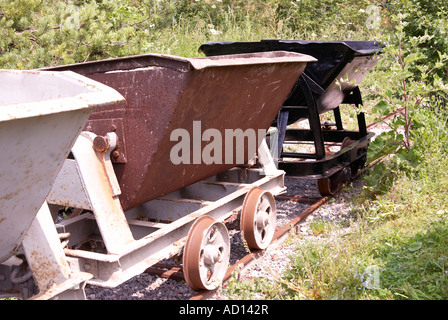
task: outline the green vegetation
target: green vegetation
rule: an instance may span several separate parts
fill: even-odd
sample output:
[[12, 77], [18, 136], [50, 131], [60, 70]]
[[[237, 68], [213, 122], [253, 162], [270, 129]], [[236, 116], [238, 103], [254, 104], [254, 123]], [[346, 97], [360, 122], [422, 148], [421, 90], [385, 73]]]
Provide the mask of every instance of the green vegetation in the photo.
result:
[[425, 161], [412, 176], [404, 171], [397, 171], [394, 183], [387, 193], [378, 196], [373, 200], [366, 200], [361, 197], [351, 200], [354, 207], [347, 220], [334, 223], [313, 221], [310, 226], [315, 237], [290, 236], [289, 241], [295, 244], [297, 252], [291, 257], [291, 268], [280, 277], [272, 271], [277, 280], [274, 284], [264, 279], [256, 279], [240, 283], [233, 279], [224, 291], [233, 299], [265, 298], [296, 299], [439, 299], [444, 300], [448, 298], [448, 184], [446, 146], [448, 137], [447, 116], [439, 112], [429, 113], [424, 110], [418, 110], [418, 118], [428, 125], [415, 131], [416, 138], [421, 139], [422, 145], [428, 145]]
[[[103, 0], [80, 0], [68, 1], [46, 0], [0, 0], [0, 67], [7, 68], [27, 69], [62, 64], [144, 53], [161, 53], [192, 57], [200, 55], [197, 51], [200, 44], [207, 41], [240, 40], [259, 40], [263, 38], [343, 39], [349, 37], [355, 39], [375, 34], [363, 26], [367, 13], [358, 10], [372, 4], [369, 0], [336, 2], [332, 1], [314, 1], [310, 0], [296, 1], [275, 0], [261, 1], [227, 0], [181, 0], [125, 0], [121, 1]], [[303, 18], [310, 22], [303, 24]]]
[[448, 63], [448, 5], [446, 1], [401, 0], [377, 2], [369, 0], [295, 0], [244, 1], [240, 0], [126, 0], [122, 1], [102, 0], [57, 1], [53, 0], [0, 0], [0, 68], [26, 69], [144, 53], [161, 53], [192, 57], [201, 55], [196, 51], [201, 43], [211, 41], [245, 41], [269, 38], [318, 40], [377, 40], [386, 45], [382, 59], [363, 81], [364, 107], [371, 120], [401, 109], [401, 113], [388, 122], [390, 129], [370, 144], [368, 163], [377, 163], [365, 177], [365, 185], [360, 197], [351, 200], [354, 208], [349, 219], [338, 223], [316, 222], [311, 226], [316, 238], [303, 239], [297, 236], [290, 236], [298, 250], [291, 258], [291, 268], [273, 282], [262, 279], [240, 282], [232, 279], [224, 291], [234, 299], [254, 298], [307, 299], [448, 299], [448, 127], [447, 95]]

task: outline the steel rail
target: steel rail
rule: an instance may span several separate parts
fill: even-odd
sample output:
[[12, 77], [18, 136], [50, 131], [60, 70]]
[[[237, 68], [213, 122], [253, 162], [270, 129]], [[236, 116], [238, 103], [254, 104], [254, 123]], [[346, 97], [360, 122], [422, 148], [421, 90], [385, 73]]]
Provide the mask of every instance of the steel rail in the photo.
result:
[[[267, 250], [282, 243], [285, 237], [291, 229], [295, 227], [332, 197], [328, 196], [320, 198], [309, 198], [298, 195], [282, 195], [276, 197], [277, 200], [284, 201], [290, 201], [304, 203], [311, 203], [311, 205], [294, 218], [286, 223], [283, 227], [278, 228], [275, 232], [272, 242]], [[146, 273], [164, 278], [176, 280], [184, 280], [182, 267], [164, 263], [158, 263], [144, 271]], [[242, 270], [258, 259], [263, 256], [266, 250], [253, 250], [228, 268], [223, 280], [223, 283], [227, 282], [238, 268]], [[217, 291], [207, 291], [206, 290], [197, 292], [198, 293], [189, 299], [191, 300], [201, 300], [215, 293]]]

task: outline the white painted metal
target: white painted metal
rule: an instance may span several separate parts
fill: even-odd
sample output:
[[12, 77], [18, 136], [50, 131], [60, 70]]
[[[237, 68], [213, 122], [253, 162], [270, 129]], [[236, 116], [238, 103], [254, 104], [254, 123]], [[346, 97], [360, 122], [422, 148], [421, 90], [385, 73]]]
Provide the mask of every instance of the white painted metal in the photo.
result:
[[123, 97], [114, 90], [101, 84], [71, 72], [0, 70], [0, 146], [1, 150], [0, 155], [0, 262], [6, 261], [16, 251], [37, 213], [42, 206], [63, 163], [94, 107], [123, 100]]
[[[208, 215], [218, 222], [223, 222], [240, 210], [246, 195], [252, 188], [257, 186], [276, 195], [285, 191], [283, 171], [276, 168], [265, 141], [258, 148], [258, 159], [262, 168], [246, 169], [236, 168], [192, 185], [161, 198], [149, 202], [137, 208], [124, 212], [113, 189], [114, 173], [106, 169], [102, 162], [108, 157], [93, 148], [93, 142], [96, 136], [92, 133], [82, 132], [72, 150], [75, 160], [66, 160], [71, 163], [60, 174], [47, 200], [51, 203], [67, 205], [76, 199], [76, 207], [91, 209], [93, 214], [85, 214], [59, 223], [60, 232], [70, 233], [69, 244], [87, 243], [91, 240], [103, 242], [107, 252], [97, 252], [89, 249], [69, 248], [64, 249], [65, 255], [78, 259], [81, 270], [91, 272], [94, 277], [88, 283], [105, 287], [114, 287], [143, 272], [149, 267], [162, 260], [173, 256], [181, 252], [193, 223], [200, 217]], [[75, 183], [76, 196], [72, 196], [71, 188]], [[77, 192], [83, 188], [85, 192]], [[81, 205], [87, 203], [87, 208]], [[183, 197], [187, 193], [190, 197]]]
[[[120, 190], [110, 160], [110, 153], [113, 148], [110, 148], [104, 153], [97, 151], [93, 148], [93, 142], [96, 136], [93, 132], [82, 132], [79, 136], [72, 149], [72, 154], [76, 160], [65, 160], [69, 163], [63, 167], [66, 170], [61, 171], [56, 181], [55, 186], [47, 199], [50, 203], [65, 205], [69, 204], [74, 207], [92, 210], [94, 214], [108, 253], [117, 254], [121, 252], [125, 246], [134, 240], [122, 208], [118, 197]], [[71, 189], [74, 185], [75, 195], [72, 195]], [[85, 192], [78, 192], [83, 189]]]
[[85, 299], [84, 288], [86, 281], [93, 276], [88, 273], [80, 272], [75, 268], [72, 270], [63, 250], [60, 240], [57, 233], [47, 204], [45, 203], [41, 208], [32, 223], [26, 234], [22, 243], [28, 264], [33, 274], [34, 280], [39, 290], [39, 294], [33, 297], [33, 299], [50, 299], [62, 295], [67, 299], [73, 298], [80, 299]]

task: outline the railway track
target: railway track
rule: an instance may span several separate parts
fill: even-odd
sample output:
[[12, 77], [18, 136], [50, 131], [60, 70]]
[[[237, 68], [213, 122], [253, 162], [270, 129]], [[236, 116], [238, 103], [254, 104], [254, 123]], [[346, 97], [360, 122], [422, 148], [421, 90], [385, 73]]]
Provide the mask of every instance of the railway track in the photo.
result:
[[[262, 258], [267, 251], [279, 246], [283, 243], [290, 231], [297, 227], [301, 223], [311, 214], [329, 200], [332, 196], [318, 197], [311, 197], [295, 194], [293, 195], [280, 195], [276, 197], [276, 201], [287, 201], [305, 204], [307, 205], [306, 209], [299, 212], [296, 216], [281, 227], [277, 228], [270, 246], [265, 250], [253, 250], [242, 257], [230, 266], [227, 270], [223, 283], [226, 283], [238, 268], [239, 273], [249, 266], [257, 262], [258, 259]], [[145, 272], [149, 274], [158, 276], [164, 278], [175, 280], [184, 280], [182, 269], [179, 265], [175, 265], [168, 263], [159, 263], [149, 268]], [[212, 297], [216, 290], [214, 291], [202, 291], [198, 292], [191, 297], [190, 300], [203, 300]]]
[[[317, 197], [311, 197], [295, 194], [287, 194], [276, 196], [276, 202], [287, 202], [304, 204], [306, 208], [296, 213], [292, 219], [288, 221], [282, 226], [277, 228], [270, 246], [265, 250], [253, 250], [245, 254], [233, 263], [227, 270], [223, 283], [224, 284], [233, 276], [236, 271], [241, 273], [247, 268], [255, 264], [266, 255], [266, 253], [282, 245], [282, 244], [289, 234], [291, 230], [296, 230], [303, 221], [310, 215], [318, 209], [329, 200], [333, 196]], [[170, 263], [159, 263], [148, 269], [145, 272], [151, 275], [155, 275], [159, 277], [179, 281], [184, 280], [182, 269], [180, 265], [174, 265]], [[204, 300], [213, 298], [217, 290], [212, 291], [201, 291], [194, 294], [188, 299], [192, 300]]]
[[[232, 241], [231, 265], [227, 270], [223, 281], [223, 285], [237, 273], [244, 274], [250, 267], [256, 267], [262, 259], [267, 257], [281, 247], [291, 231], [298, 233], [303, 222], [331, 198], [331, 196], [319, 197], [317, 187], [309, 187], [310, 183], [315, 181], [301, 179], [288, 179], [288, 184], [303, 190], [292, 194], [280, 195], [276, 197], [277, 209], [277, 215], [287, 215], [288, 219], [278, 217], [279, 223], [271, 243], [266, 250], [253, 250], [249, 252], [248, 248], [244, 248], [241, 239], [241, 234], [238, 228], [233, 229], [228, 224]], [[146, 270], [144, 274], [137, 276], [137, 280], [131, 280], [125, 285], [114, 288], [94, 288], [92, 292], [91, 285], [86, 288], [87, 298], [92, 299], [110, 299], [117, 300], [122, 299], [167, 300], [198, 300], [221, 299], [220, 290], [194, 292], [186, 285], [182, 267], [179, 260], [171, 258], [156, 264]], [[311, 195], [303, 194], [311, 189]], [[91, 297], [92, 293], [97, 296]]]
[[[280, 227], [277, 227], [273, 240], [269, 247], [265, 250], [253, 250], [244, 255], [233, 263], [227, 270], [223, 283], [224, 284], [234, 275], [235, 271], [242, 272], [250, 266], [256, 264], [258, 260], [263, 258], [267, 251], [271, 250], [280, 246], [287, 237], [290, 231], [297, 229], [299, 225], [305, 221], [307, 217], [317, 210], [333, 196], [316, 196], [313, 194], [310, 196], [299, 191], [288, 194], [277, 195], [275, 198], [276, 202], [284, 202], [297, 203], [305, 205], [304, 209], [295, 214], [295, 216]], [[177, 281], [184, 280], [182, 269], [180, 265], [175, 265], [168, 263], [159, 263], [144, 271], [149, 274], [158, 276], [162, 278], [177, 280]], [[217, 290], [212, 291], [201, 291], [194, 294], [190, 297], [190, 300], [202, 300], [209, 299], [214, 295]], [[371, 122], [366, 126], [370, 130], [380, 127], [380, 123]], [[382, 117], [383, 121], [386, 121], [394, 116], [394, 114]]]
[[[280, 211], [286, 211], [281, 207], [287, 205], [287, 219], [278, 224], [272, 242], [266, 250], [254, 250], [250, 251], [246, 248], [236, 248], [243, 246], [237, 220], [232, 223], [228, 224], [228, 228], [233, 230], [232, 239], [233, 237], [232, 251], [237, 251], [236, 254], [232, 252], [231, 265], [228, 269], [224, 278], [223, 285], [237, 272], [241, 275], [252, 268], [257, 268], [264, 258], [269, 256], [269, 252], [275, 252], [277, 248], [281, 247], [291, 230], [298, 233], [301, 228], [306, 228], [306, 221], [308, 217], [317, 211], [318, 217], [322, 211], [318, 210], [334, 196], [320, 196], [318, 189], [314, 180], [288, 178], [284, 180], [287, 187], [287, 194], [282, 194], [275, 197], [277, 205], [277, 217]], [[169, 259], [154, 265], [146, 270], [139, 281], [145, 286], [136, 289], [138, 299], [156, 299], [203, 300], [219, 298], [219, 290], [194, 292], [184, 283], [184, 276], [180, 260]], [[115, 291], [119, 292], [121, 288], [116, 289], [103, 289], [109, 292], [104, 295], [99, 294], [95, 299], [117, 299]], [[378, 133], [386, 129], [381, 123], [371, 123], [367, 125], [369, 130]], [[383, 117], [384, 122], [390, 119], [392, 115]], [[128, 288], [127, 293], [120, 296], [130, 298]], [[177, 290], [182, 294], [166, 294]], [[335, 199], [341, 197], [339, 192], [334, 195]], [[133, 287], [134, 283], [129, 283], [127, 287]], [[154, 283], [150, 285], [146, 284], [148, 280]]]
[[[281, 201], [288, 201], [307, 204], [307, 208], [301, 212], [281, 227], [276, 230], [274, 237], [268, 249], [264, 250], [253, 250], [244, 255], [233, 263], [227, 270], [223, 283], [227, 282], [237, 270], [240, 272], [249, 266], [257, 262], [257, 260], [263, 257], [267, 251], [279, 246], [285, 240], [291, 229], [296, 227], [330, 198], [330, 196], [321, 197], [321, 198], [297, 196], [298, 195], [283, 195], [276, 197], [276, 200]], [[145, 273], [163, 278], [179, 281], [185, 280], [181, 265], [164, 262], [156, 264], [145, 271]], [[201, 300], [210, 298], [215, 294], [216, 290], [212, 291], [201, 291], [193, 294], [190, 300]]]
[[[309, 204], [311, 205], [302, 211], [294, 218], [287, 223], [282, 227], [277, 229], [273, 239], [268, 249], [269, 250], [280, 246], [286, 238], [290, 231], [295, 229], [297, 226], [322, 205], [330, 199], [330, 196], [326, 196], [318, 199], [303, 197], [295, 195], [291, 195], [289, 196], [277, 196], [277, 200], [285, 201], [300, 202]], [[224, 283], [231, 278], [235, 271], [241, 272], [249, 266], [257, 262], [257, 260], [263, 257], [266, 251], [264, 250], [254, 250], [243, 257], [234, 264], [228, 268], [226, 275], [224, 279]], [[189, 300], [201, 300], [206, 299], [212, 295], [212, 293], [204, 291], [198, 293]]]

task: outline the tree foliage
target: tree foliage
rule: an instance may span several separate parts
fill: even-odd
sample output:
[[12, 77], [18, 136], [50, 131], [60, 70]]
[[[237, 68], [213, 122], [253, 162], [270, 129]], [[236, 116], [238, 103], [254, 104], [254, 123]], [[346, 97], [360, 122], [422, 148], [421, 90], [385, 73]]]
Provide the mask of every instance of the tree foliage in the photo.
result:
[[254, 36], [275, 37], [279, 38], [290, 37], [304, 39], [346, 39], [365, 36], [366, 7], [372, 4], [372, 0], [348, 1], [321, 0], [317, 1], [306, 0], [298, 1], [274, 0], [261, 1], [227, 0], [125, 0], [121, 1], [103, 0], [0, 0], [0, 67], [26, 69], [113, 57], [152, 52], [171, 53], [173, 44], [182, 43], [185, 33], [196, 29], [203, 33], [207, 33], [208, 39], [219, 40], [252, 40]]
[[170, 1], [163, 1], [163, 6], [157, 1], [122, 1], [118, 2], [109, 0], [87, 1], [23, 0], [8, 1], [2, 0], [0, 4], [0, 66], [4, 68], [16, 68], [20, 69], [35, 68], [50, 65], [71, 63], [117, 56], [122, 56], [149, 51], [149, 45], [158, 35], [157, 30], [168, 24], [167, 18], [173, 8]]
[[[394, 117], [386, 122], [391, 131], [384, 132], [371, 143], [368, 154], [368, 162], [384, 161], [374, 167], [371, 173], [365, 179], [367, 185], [364, 190], [364, 195], [371, 196], [387, 192], [391, 188], [396, 177], [402, 174], [412, 175], [419, 172], [419, 168], [425, 157], [426, 146], [418, 133], [420, 128], [432, 126], [433, 122], [419, 122], [422, 112], [442, 112], [442, 116], [448, 113], [447, 106], [448, 97], [447, 72], [448, 53], [447, 38], [444, 30], [448, 27], [447, 12], [448, 4], [436, 1], [432, 3], [416, 0], [408, 1], [403, 0], [388, 9], [395, 13], [391, 15], [392, 31], [382, 34], [382, 42], [386, 44], [382, 61], [383, 75], [385, 82], [373, 84], [369, 89], [373, 93], [372, 97], [380, 100], [371, 110], [380, 117], [395, 113]], [[434, 25], [439, 26], [438, 32], [428, 33]]]

